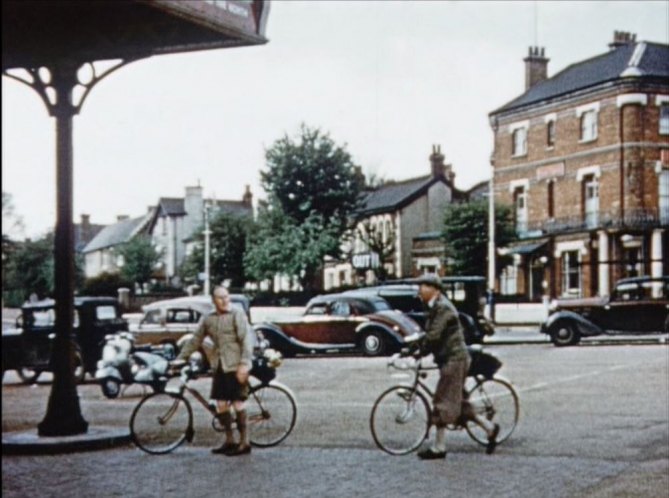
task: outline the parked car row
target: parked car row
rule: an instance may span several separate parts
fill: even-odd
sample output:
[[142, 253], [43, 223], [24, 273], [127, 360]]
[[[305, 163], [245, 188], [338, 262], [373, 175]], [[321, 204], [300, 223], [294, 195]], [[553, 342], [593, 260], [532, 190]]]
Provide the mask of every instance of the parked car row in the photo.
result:
[[[265, 339], [270, 347], [286, 355], [355, 351], [370, 356], [390, 354], [402, 348], [408, 337], [421, 331], [425, 321], [425, 310], [418, 296], [418, 284], [408, 279], [340, 293], [317, 296], [308, 303], [303, 315], [294, 319], [254, 324], [253, 329], [259, 341]], [[136, 345], [172, 345], [177, 352], [197, 329], [203, 317], [215, 311], [209, 296], [194, 296], [154, 302], [143, 307], [143, 316], [139, 323], [131, 326], [122, 318], [117, 300], [110, 297], [76, 297], [73, 330], [75, 376], [81, 381], [87, 372], [94, 376], [108, 335], [130, 330]], [[557, 347], [578, 344], [582, 337], [604, 334], [627, 333], [669, 332], [669, 276], [631, 278], [618, 281], [611, 295], [603, 298], [558, 300], [552, 304], [550, 315], [540, 328], [540, 332], [548, 335]], [[35, 382], [41, 373], [48, 370], [55, 331], [55, 312], [53, 299], [24, 304], [14, 329], [2, 330], [2, 371], [15, 369], [24, 382]], [[457, 306], [467, 344], [482, 343], [485, 336], [494, 334], [493, 326], [483, 315], [485, 283], [482, 277], [447, 277], [442, 280], [445, 295]], [[231, 294], [232, 305], [241, 307], [250, 319], [250, 300], [242, 294]], [[213, 344], [205, 342], [200, 352], [206, 365], [210, 361]]]

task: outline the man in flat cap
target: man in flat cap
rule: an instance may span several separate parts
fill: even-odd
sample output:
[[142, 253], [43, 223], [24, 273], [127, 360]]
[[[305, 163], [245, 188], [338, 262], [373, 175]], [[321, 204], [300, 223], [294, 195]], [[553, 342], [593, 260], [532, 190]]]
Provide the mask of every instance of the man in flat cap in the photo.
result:
[[456, 423], [460, 420], [471, 420], [484, 428], [488, 435], [487, 454], [492, 453], [495, 449], [499, 426], [476, 416], [468, 403], [463, 400], [463, 389], [470, 363], [470, 360], [457, 310], [443, 295], [441, 281], [438, 276], [429, 274], [416, 279], [419, 286], [419, 296], [428, 309], [425, 325], [425, 333], [424, 354], [432, 353], [440, 372], [440, 376], [433, 399], [433, 410], [430, 423], [436, 427], [435, 441], [417, 453], [420, 459], [444, 459], [446, 454], [445, 433], [447, 425]]

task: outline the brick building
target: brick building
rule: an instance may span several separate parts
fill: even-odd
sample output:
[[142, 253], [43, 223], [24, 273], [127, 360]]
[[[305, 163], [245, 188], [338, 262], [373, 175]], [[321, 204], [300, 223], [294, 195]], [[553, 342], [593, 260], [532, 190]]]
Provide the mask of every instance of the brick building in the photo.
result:
[[488, 115], [495, 137], [492, 163], [495, 203], [513, 206], [519, 242], [498, 251], [512, 256], [514, 261], [498, 275], [498, 291], [504, 294], [516, 294], [527, 298], [607, 295], [616, 279], [630, 276], [667, 274], [669, 254], [669, 45], [636, 40], [636, 35], [616, 31], [608, 52], [570, 66], [547, 79], [547, 60], [543, 48], [531, 47], [525, 60], [526, 88], [525, 93]]

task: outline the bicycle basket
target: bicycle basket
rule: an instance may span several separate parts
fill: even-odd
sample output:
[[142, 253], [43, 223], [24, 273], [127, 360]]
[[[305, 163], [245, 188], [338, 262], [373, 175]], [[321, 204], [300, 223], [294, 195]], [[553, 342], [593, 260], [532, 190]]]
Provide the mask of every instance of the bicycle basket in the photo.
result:
[[257, 357], [252, 360], [252, 367], [249, 373], [263, 383], [267, 383], [276, 377], [276, 369], [269, 366], [267, 358], [261, 357]]
[[494, 355], [480, 351], [470, 351], [471, 363], [468, 374], [470, 376], [475, 376], [480, 375], [486, 378], [492, 378], [497, 371], [501, 368], [502, 362]]

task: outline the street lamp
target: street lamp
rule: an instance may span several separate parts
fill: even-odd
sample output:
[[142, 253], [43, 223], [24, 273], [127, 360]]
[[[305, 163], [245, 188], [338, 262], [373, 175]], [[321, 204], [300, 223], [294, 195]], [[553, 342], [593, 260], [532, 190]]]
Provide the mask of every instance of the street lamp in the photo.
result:
[[494, 297], [496, 265], [495, 250], [495, 218], [494, 195], [494, 183], [492, 175], [489, 181], [489, 192], [483, 196], [488, 197], [488, 283], [488, 313], [491, 321], [495, 322], [495, 308]]
[[210, 295], [210, 236], [211, 232], [209, 224], [209, 210], [211, 206], [208, 202], [205, 202], [204, 207], [204, 278], [204, 287], [203, 291], [204, 295]]

